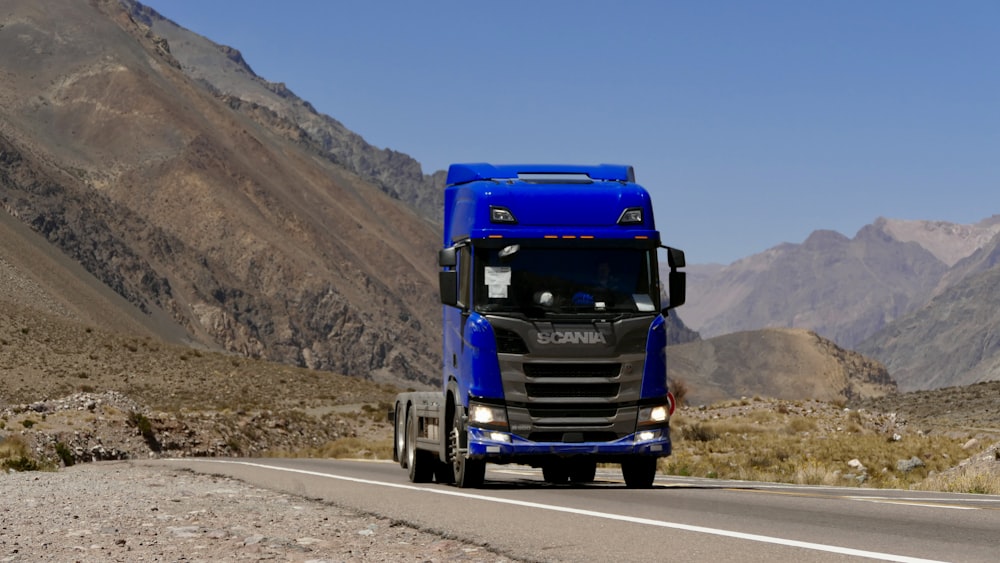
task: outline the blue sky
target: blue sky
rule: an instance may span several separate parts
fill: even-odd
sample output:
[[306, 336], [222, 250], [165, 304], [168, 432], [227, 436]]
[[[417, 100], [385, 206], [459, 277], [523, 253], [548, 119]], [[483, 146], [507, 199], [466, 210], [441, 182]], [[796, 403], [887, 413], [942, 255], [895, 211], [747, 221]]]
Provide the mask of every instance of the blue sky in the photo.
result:
[[257, 75], [281, 83], [376, 146], [410, 154], [428, 173], [458, 161], [634, 164], [638, 181], [652, 193], [657, 221], [666, 243], [685, 249], [691, 263], [728, 263], [784, 242], [800, 242], [816, 229], [832, 229], [849, 236], [879, 216], [972, 223], [1000, 212], [1000, 4], [993, 0], [737, 1], [460, 1], [150, 0], [145, 3], [186, 28], [240, 50]]

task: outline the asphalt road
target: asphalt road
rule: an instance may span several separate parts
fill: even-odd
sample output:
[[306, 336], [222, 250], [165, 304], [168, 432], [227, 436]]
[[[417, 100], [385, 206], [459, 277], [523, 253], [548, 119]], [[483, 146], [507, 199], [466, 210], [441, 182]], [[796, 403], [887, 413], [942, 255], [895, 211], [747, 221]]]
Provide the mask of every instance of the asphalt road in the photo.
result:
[[228, 475], [259, 486], [309, 497], [403, 521], [415, 527], [488, 546], [513, 558], [540, 561], [839, 561], [848, 560], [997, 562], [1000, 558], [1000, 497], [994, 496], [785, 485], [658, 476], [655, 488], [646, 490], [626, 489], [617, 470], [600, 471], [594, 484], [582, 487], [554, 486], [543, 482], [540, 472], [518, 466], [489, 466], [485, 488], [472, 490], [437, 484], [415, 485], [409, 482], [405, 471], [395, 463], [312, 459], [190, 459], [152, 461], [208, 473]]

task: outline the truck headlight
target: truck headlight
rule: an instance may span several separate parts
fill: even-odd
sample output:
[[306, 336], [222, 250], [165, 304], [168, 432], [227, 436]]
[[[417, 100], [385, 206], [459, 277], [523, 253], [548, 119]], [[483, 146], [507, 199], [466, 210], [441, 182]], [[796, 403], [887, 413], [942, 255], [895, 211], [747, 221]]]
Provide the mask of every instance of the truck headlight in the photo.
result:
[[478, 403], [470, 403], [469, 412], [469, 424], [476, 426], [488, 428], [506, 429], [508, 426], [505, 407]]
[[657, 405], [644, 407], [640, 408], [637, 423], [639, 427], [648, 426], [659, 426], [664, 424], [669, 421], [670, 413], [669, 403], [665, 405]]

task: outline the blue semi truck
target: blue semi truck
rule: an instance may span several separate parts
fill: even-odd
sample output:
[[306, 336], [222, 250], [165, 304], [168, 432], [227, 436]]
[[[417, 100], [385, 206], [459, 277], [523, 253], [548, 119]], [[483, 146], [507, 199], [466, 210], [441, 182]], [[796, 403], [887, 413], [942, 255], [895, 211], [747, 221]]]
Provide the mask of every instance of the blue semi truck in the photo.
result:
[[[659, 458], [671, 454], [669, 420], [675, 406], [666, 377], [666, 315], [685, 300], [684, 252], [661, 244], [647, 190], [636, 183], [631, 166], [499, 165], [476, 163], [451, 165], [448, 172], [444, 206], [443, 246], [438, 255], [440, 296], [443, 307], [443, 367], [441, 392], [401, 392], [388, 416], [394, 425], [394, 459], [409, 471], [410, 481], [453, 483], [462, 488], [482, 486], [487, 463], [539, 466], [549, 483], [586, 483], [594, 480], [598, 463], [619, 463], [628, 488], [652, 487]], [[661, 304], [659, 254], [668, 261], [668, 304]]]

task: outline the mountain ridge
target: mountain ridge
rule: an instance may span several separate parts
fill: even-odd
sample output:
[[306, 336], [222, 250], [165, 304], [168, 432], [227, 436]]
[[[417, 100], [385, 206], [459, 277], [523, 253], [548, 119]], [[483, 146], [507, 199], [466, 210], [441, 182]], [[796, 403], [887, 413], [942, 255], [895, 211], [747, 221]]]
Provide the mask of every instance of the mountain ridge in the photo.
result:
[[[143, 311], [161, 309], [189, 332], [191, 340], [240, 353], [361, 376], [430, 383], [438, 376], [435, 354], [440, 312], [432, 304], [436, 268], [432, 260], [438, 237], [431, 223], [352, 172], [334, 164], [303, 143], [288, 143], [289, 123], [253, 120], [190, 80], [178, 68], [165, 43], [133, 20], [116, 0], [82, 4], [47, 0], [12, 4], [0, 36], [0, 49], [11, 55], [0, 61], [0, 73], [7, 78], [0, 85], [0, 149], [4, 165], [0, 175], [0, 195], [6, 208]], [[398, 331], [409, 324], [410, 338], [400, 341]]]
[[785, 243], [722, 267], [692, 268], [697, 283], [688, 291], [688, 301], [682, 314], [686, 324], [706, 337], [762, 328], [802, 328], [813, 330], [843, 346], [850, 348], [930, 295], [947, 266], [916, 242], [898, 242], [877, 226], [867, 225], [852, 238], [831, 230], [816, 230], [801, 244]]
[[420, 164], [408, 155], [394, 150], [376, 148], [334, 118], [318, 112], [311, 103], [300, 98], [282, 82], [272, 82], [256, 74], [238, 49], [216, 43], [183, 27], [149, 7], [133, 0], [122, 0], [122, 4], [133, 18], [147, 26], [152, 34], [161, 39], [180, 68], [195, 81], [204, 85], [221, 97], [229, 98], [236, 109], [254, 114], [264, 108], [275, 116], [295, 125], [297, 129], [291, 133], [296, 140], [310, 144], [327, 158], [373, 183], [390, 196], [406, 203], [426, 219], [440, 225], [443, 206], [443, 188], [446, 172], [441, 170], [425, 176]]
[[829, 230], [815, 230], [800, 244], [785, 243], [725, 266], [691, 266], [693, 284], [683, 316], [687, 323], [707, 338], [744, 330], [780, 327], [811, 329], [847, 348], [854, 348], [885, 363], [903, 391], [972, 383], [1000, 377], [1000, 352], [988, 341], [980, 342], [976, 334], [990, 334], [995, 318], [983, 314], [995, 309], [988, 280], [1000, 265], [1000, 215], [993, 215], [973, 224], [879, 218], [858, 230], [853, 239]]

